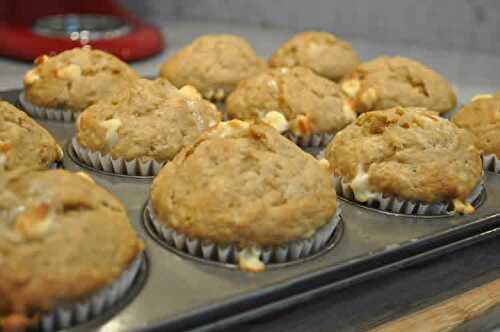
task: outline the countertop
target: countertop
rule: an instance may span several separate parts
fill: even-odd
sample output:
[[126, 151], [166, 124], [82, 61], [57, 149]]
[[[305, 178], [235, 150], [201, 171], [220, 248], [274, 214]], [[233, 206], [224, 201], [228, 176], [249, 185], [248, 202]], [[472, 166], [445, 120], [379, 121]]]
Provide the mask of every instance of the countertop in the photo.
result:
[[[321, 298], [278, 314], [262, 318], [239, 327], [238, 331], [356, 331], [371, 327], [389, 319], [395, 318], [500, 277], [500, 241], [493, 239], [410, 268], [329, 294], [324, 294]], [[500, 56], [461, 50], [427, 49], [405, 44], [378, 43], [357, 39], [349, 41], [364, 61], [380, 54], [401, 55], [414, 58], [439, 72], [453, 83], [459, 98], [459, 103], [464, 103], [476, 94], [492, 92], [500, 88]], [[184, 22], [167, 24], [162, 29], [167, 40], [168, 47], [163, 53], [146, 60], [132, 63], [131, 66], [143, 76], [156, 76], [160, 64], [168, 55], [198, 35], [209, 33], [231, 33], [241, 35], [249, 40], [260, 56], [265, 57], [289, 36], [295, 32], [263, 27], [234, 25], [225, 23], [200, 23]], [[31, 67], [29, 63], [0, 58], [0, 90], [20, 88], [24, 73]], [[464, 331], [490, 330], [500, 322], [499, 310], [495, 310], [483, 317], [467, 323], [459, 330]]]

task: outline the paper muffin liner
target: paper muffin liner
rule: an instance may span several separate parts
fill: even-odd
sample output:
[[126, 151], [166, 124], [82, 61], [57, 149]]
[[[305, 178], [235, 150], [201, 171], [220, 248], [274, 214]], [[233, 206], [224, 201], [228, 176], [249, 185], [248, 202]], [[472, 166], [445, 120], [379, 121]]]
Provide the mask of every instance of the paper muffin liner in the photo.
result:
[[82, 300], [71, 306], [65, 305], [59, 305], [50, 313], [41, 315], [39, 322], [39, 330], [45, 332], [68, 328], [78, 324], [83, 323], [103, 314], [119, 301], [125, 295], [132, 285], [137, 275], [144, 260], [144, 254], [140, 253], [117, 278], [111, 284], [100, 289]]
[[19, 101], [23, 109], [27, 113], [32, 117], [47, 120], [57, 121], [64, 122], [75, 122], [80, 112], [74, 112], [62, 109], [48, 108], [43, 107], [35, 105], [29, 102], [25, 97], [25, 93], [21, 92], [19, 96]]
[[332, 139], [335, 135], [326, 133], [320, 134], [314, 134], [306, 136], [297, 136], [289, 132], [282, 134], [299, 146], [303, 148], [312, 147], [323, 147], [329, 144]]
[[[200, 239], [194, 239], [187, 236], [160, 222], [155, 215], [150, 202], [148, 202], [147, 211], [153, 227], [159, 238], [170, 246], [185, 253], [202, 259], [224, 263], [237, 264], [237, 258], [241, 251], [245, 249], [240, 249], [233, 245], [219, 245], [215, 243], [205, 243]], [[309, 238], [302, 240], [297, 240], [291, 241], [281, 246], [261, 248], [260, 253], [260, 259], [264, 264], [283, 263], [305, 258], [314, 254], [325, 248], [330, 238], [334, 232], [340, 220], [341, 209], [337, 206], [335, 214], [329, 222], [321, 227]]]
[[155, 160], [150, 160], [146, 161], [137, 159], [130, 160], [126, 160], [122, 158], [115, 159], [110, 155], [102, 153], [98, 151], [91, 151], [80, 146], [75, 136], [70, 143], [78, 159], [85, 164], [95, 169], [112, 173], [117, 174], [133, 176], [155, 176], [166, 163], [165, 161], [160, 162]]
[[500, 174], [500, 159], [494, 154], [487, 154], [489, 155], [484, 155], [482, 156], [483, 160], [483, 169], [487, 171], [491, 171]]
[[[447, 202], [429, 203], [420, 201], [406, 200], [393, 196], [387, 196], [380, 192], [374, 194], [377, 196], [365, 202], [358, 202], [361, 204], [365, 204], [370, 207], [390, 212], [411, 215], [430, 215], [434, 216], [441, 215], [447, 215], [449, 214], [448, 210], [453, 202], [449, 201]], [[354, 197], [354, 194], [350, 184], [343, 183], [342, 178], [333, 176], [333, 183], [338, 195], [347, 199], [357, 202]], [[465, 202], [471, 204], [479, 197], [483, 189], [483, 178], [481, 177], [479, 184], [472, 190], [470, 194], [466, 197]]]

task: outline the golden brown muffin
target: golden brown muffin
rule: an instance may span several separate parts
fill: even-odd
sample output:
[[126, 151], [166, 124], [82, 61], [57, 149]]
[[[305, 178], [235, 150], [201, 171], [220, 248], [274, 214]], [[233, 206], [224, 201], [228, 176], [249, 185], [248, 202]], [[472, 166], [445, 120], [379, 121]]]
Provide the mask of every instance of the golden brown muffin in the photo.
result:
[[165, 79], [152, 80], [140, 79], [134, 81], [131, 85], [109, 98], [91, 106], [80, 115], [76, 125], [76, 136], [79, 144], [84, 148], [110, 155], [114, 158], [166, 161], [171, 159], [186, 145], [194, 141], [205, 130], [219, 121], [220, 115], [215, 106], [209, 102], [202, 99], [195, 89], [188, 86], [179, 90], [174, 87]]
[[239, 82], [237, 89], [228, 97], [226, 108], [229, 117], [249, 121], [263, 121], [273, 126], [281, 132], [289, 132], [297, 136], [308, 136], [312, 134], [333, 134], [355, 120], [356, 114], [351, 105], [352, 101], [341, 91], [337, 84], [317, 75], [309, 69], [300, 67], [292, 68], [278, 68], [270, 69], [252, 78]]
[[436, 113], [422, 109], [396, 107], [388, 110], [370, 112], [362, 115], [352, 124], [336, 135], [326, 150], [325, 157], [330, 163], [332, 171], [336, 177], [342, 178], [344, 183], [350, 183], [356, 200], [366, 202], [378, 192], [403, 199], [432, 203], [453, 201], [457, 211], [473, 212], [473, 207], [463, 205], [465, 199], [479, 183], [482, 172], [480, 153], [474, 146], [471, 136], [464, 130], [458, 128], [446, 119], [439, 117]]
[[428, 67], [408, 58], [397, 56], [393, 57], [381, 56], [358, 66], [355, 71], [344, 78], [341, 83], [342, 90], [356, 100], [356, 108], [358, 113], [375, 110], [387, 109], [395, 106], [414, 107], [424, 107], [440, 113], [448, 111], [456, 106], [456, 97], [449, 82]]
[[234, 245], [240, 248], [286, 245], [290, 241], [304, 239], [312, 236], [318, 228], [330, 221], [336, 210], [336, 195], [327, 168], [270, 127], [233, 120], [228, 122], [222, 122], [202, 135], [194, 144], [184, 149], [162, 169], [152, 184], [150, 197], [153, 209], [160, 222], [191, 238], [198, 239], [211, 243]]
[[[0, 174], [0, 272], [0, 326], [6, 329], [17, 323], [26, 323], [40, 314], [50, 312], [59, 304], [70, 304], [83, 299], [102, 287], [109, 285], [138, 255], [143, 249], [142, 242], [138, 240], [129, 222], [124, 208], [119, 201], [110, 194], [87, 179], [63, 170], [52, 170], [48, 171], [24, 172], [17, 171]], [[21, 332], [23, 326], [18, 326]]]
[[63, 152], [49, 132], [32, 120], [28, 115], [7, 102], [0, 101], [0, 170], [12, 170], [21, 168], [45, 169], [55, 162], [62, 160], [63, 156]]
[[138, 78], [137, 74], [124, 63], [114, 56], [99, 50], [92, 50], [88, 48], [75, 48], [51, 57], [44, 55], [38, 57], [34, 62], [36, 66], [25, 75], [23, 83], [26, 100], [36, 106], [55, 109], [61, 109], [74, 112], [79, 112], [113, 92], [122, 90], [129, 82]]
[[160, 68], [160, 76], [167, 78], [178, 88], [187, 85], [191, 85], [201, 92], [206, 99], [220, 101], [224, 99], [236, 86], [239, 81], [251, 77], [264, 69], [265, 65], [257, 56], [252, 48], [243, 38], [233, 35], [206, 35], [195, 39], [188, 45], [178, 51], [167, 59]]
[[453, 116], [452, 121], [458, 126], [465, 129], [471, 133], [474, 138], [475, 146], [486, 155], [493, 154], [500, 159], [500, 90], [494, 95], [482, 95], [474, 97], [470, 103], [466, 105], [458, 112]]
[[276, 50], [275, 50], [267, 62], [270, 67], [288, 67], [301, 66], [306, 67], [312, 70], [317, 74], [332, 80], [336, 81], [340, 80], [343, 76], [352, 72], [359, 62], [358, 57], [348, 42], [342, 40], [327, 32], [316, 32], [303, 32], [295, 35]]

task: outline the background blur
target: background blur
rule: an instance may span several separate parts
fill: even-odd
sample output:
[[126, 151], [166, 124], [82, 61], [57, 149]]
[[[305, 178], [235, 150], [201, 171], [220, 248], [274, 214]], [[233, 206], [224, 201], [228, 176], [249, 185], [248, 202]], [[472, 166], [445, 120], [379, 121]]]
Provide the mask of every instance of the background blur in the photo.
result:
[[346, 39], [353, 38], [384, 42], [409, 43], [417, 46], [463, 49], [472, 52], [500, 53], [500, 0], [318, 0], [206, 0], [202, 1], [192, 0], [119, 0], [126, 8], [146, 21], [162, 25], [168, 22], [189, 20], [200, 21], [222, 21], [283, 27], [291, 30], [318, 29], [326, 30]]

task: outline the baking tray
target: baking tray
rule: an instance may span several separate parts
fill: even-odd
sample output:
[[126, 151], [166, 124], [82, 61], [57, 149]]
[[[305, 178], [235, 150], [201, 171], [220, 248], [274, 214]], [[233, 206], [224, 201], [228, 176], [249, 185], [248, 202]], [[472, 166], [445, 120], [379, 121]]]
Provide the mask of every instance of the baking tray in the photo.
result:
[[[48, 129], [65, 149], [64, 167], [69, 170], [87, 172], [100, 185], [106, 188], [119, 198], [127, 208], [131, 222], [139, 235], [144, 240], [148, 263], [143, 269], [135, 290], [113, 312], [67, 331], [138, 331], [168, 330], [177, 331], [191, 329], [212, 330], [230, 326], [298, 304], [330, 291], [344, 287], [457, 249], [496, 236], [500, 231], [500, 175], [485, 172], [485, 190], [476, 213], [471, 216], [417, 217], [400, 216], [374, 210], [340, 199], [339, 204], [342, 210], [343, 223], [332, 241], [332, 249], [314, 258], [298, 264], [286, 264], [261, 273], [245, 273], [233, 268], [200, 262], [175, 253], [159, 244], [149, 232], [143, 216], [151, 179], [118, 176], [92, 170], [75, 162], [68, 144], [74, 134], [74, 124], [38, 120], [40, 124]], [[16, 104], [19, 90], [0, 92], [0, 98]]]

